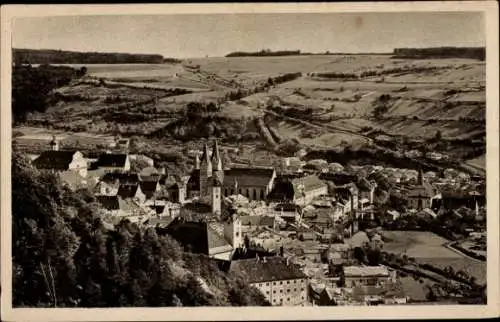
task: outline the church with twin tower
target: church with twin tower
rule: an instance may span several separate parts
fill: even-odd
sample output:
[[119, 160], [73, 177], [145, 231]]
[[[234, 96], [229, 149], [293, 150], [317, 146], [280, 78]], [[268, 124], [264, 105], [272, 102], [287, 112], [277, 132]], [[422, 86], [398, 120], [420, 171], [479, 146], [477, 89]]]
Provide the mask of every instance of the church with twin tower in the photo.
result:
[[196, 156], [196, 169], [199, 169], [199, 199], [210, 204], [212, 208], [212, 213], [219, 215], [221, 214], [221, 187], [223, 186], [224, 178], [224, 171], [220, 154], [217, 140], [215, 140], [212, 153], [210, 155], [207, 143], [204, 146], [201, 162]]

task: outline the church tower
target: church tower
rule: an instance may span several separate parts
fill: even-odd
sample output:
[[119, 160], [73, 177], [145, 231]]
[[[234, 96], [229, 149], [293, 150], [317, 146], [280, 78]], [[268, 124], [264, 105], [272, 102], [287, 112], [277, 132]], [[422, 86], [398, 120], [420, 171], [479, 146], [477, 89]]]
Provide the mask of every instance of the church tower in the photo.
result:
[[52, 151], [59, 151], [59, 142], [57, 140], [55, 135], [52, 136], [52, 141], [50, 142], [50, 146]]
[[200, 176], [199, 180], [200, 184], [200, 198], [210, 196], [210, 184], [211, 184], [210, 180], [212, 176], [212, 165], [209, 154], [208, 146], [205, 144], [200, 166], [200, 170], [199, 174]]
[[418, 176], [417, 185], [422, 186], [424, 183], [424, 179], [423, 172], [421, 169], [418, 174]]
[[211, 159], [212, 167], [214, 176], [218, 177], [221, 183], [223, 182], [224, 177], [224, 173], [221, 156], [220, 155], [217, 139], [215, 139]]
[[198, 170], [200, 169], [200, 159], [198, 154], [196, 154], [195, 159], [195, 169]]
[[226, 240], [230, 242], [231, 246], [235, 249], [243, 247], [244, 243], [244, 238], [242, 232], [242, 224], [240, 219], [234, 214], [228, 218], [224, 223], [224, 236]]
[[222, 215], [221, 214], [221, 189], [222, 183], [219, 178], [215, 175], [213, 177], [211, 188], [211, 204], [212, 214], [218, 216]]

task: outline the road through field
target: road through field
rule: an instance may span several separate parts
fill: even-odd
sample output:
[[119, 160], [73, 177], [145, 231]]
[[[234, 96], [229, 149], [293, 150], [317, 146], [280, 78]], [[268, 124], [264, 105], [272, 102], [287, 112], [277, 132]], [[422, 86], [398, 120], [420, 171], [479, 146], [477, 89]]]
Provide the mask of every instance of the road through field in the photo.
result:
[[[278, 118], [289, 121], [298, 123], [315, 128], [322, 129], [327, 129], [327, 130], [351, 135], [362, 138], [371, 144], [374, 144], [374, 140], [367, 136], [360, 134], [356, 132], [331, 126], [332, 125], [318, 124], [312, 122], [299, 119], [292, 117], [281, 115], [266, 108], [265, 113], [270, 114]], [[328, 149], [333, 147], [330, 146], [323, 146]]]

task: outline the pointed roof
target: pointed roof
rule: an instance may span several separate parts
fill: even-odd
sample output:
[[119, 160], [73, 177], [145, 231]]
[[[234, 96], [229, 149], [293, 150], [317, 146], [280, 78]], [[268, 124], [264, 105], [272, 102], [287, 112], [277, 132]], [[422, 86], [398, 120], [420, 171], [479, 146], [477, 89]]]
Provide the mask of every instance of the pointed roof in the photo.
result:
[[52, 139], [50, 143], [51, 146], [57, 145], [58, 143], [58, 142], [55, 135], [54, 136], [53, 134]]
[[418, 177], [418, 183], [419, 185], [423, 185], [424, 179], [423, 170], [419, 170]]
[[216, 138], [214, 143], [212, 155], [211, 160], [213, 165], [214, 164], [217, 170], [222, 170], [222, 162], [219, 151], [218, 142]]
[[195, 157], [195, 169], [199, 169], [200, 167], [200, 159], [198, 154], [196, 154]]
[[208, 145], [205, 143], [204, 145], [203, 152], [201, 160], [201, 162], [208, 161], [209, 159], [209, 154]]

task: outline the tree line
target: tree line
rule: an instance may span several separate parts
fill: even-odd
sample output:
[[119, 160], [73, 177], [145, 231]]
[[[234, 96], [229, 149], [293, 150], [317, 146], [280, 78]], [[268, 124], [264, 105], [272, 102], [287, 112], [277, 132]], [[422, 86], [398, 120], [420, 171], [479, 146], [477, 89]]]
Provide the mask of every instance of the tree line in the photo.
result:
[[29, 65], [15, 65], [12, 71], [12, 108], [13, 122], [20, 122], [25, 120], [28, 113], [35, 112], [44, 112], [53, 101], [59, 99], [51, 92], [55, 89], [67, 85], [74, 79], [84, 76], [86, 72], [86, 68], [75, 69], [70, 67], [43, 65], [36, 67]]
[[[111, 64], [140, 63], [159, 64], [164, 63], [165, 59], [162, 55], [148, 54], [110, 53], [88, 52], [63, 51], [59, 50], [44, 50], [22, 49], [13, 49], [13, 61], [17, 64], [23, 64], [27, 63], [32, 64]], [[167, 59], [167, 62], [178, 62], [175, 60]]]
[[241, 52], [243, 51], [232, 52], [226, 55], [225, 57], [259, 57], [280, 56], [292, 56], [301, 55], [301, 51], [299, 50], [290, 50], [276, 51], [272, 51], [268, 49], [264, 49], [257, 52]]
[[393, 54], [393, 58], [421, 58], [419, 59], [428, 58], [470, 58], [485, 61], [486, 51], [485, 47], [436, 47], [434, 48], [398, 48], [394, 49]]

